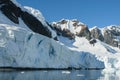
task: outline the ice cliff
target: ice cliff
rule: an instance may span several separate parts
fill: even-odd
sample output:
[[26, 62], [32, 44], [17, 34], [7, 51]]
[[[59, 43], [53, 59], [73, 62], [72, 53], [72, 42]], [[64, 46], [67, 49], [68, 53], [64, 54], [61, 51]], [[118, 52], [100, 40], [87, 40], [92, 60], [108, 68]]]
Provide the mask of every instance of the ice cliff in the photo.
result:
[[1, 24], [0, 25], [0, 61], [0, 67], [20, 67], [27, 68], [25, 67], [32, 68], [70, 68], [68, 67], [75, 68], [104, 68], [104, 63], [95, 57], [95, 55], [90, 54], [92, 53], [81, 51], [77, 51], [71, 50], [66, 47], [58, 42], [54, 41], [54, 40], [39, 34], [27, 31], [28, 30], [17, 27], [9, 25]]

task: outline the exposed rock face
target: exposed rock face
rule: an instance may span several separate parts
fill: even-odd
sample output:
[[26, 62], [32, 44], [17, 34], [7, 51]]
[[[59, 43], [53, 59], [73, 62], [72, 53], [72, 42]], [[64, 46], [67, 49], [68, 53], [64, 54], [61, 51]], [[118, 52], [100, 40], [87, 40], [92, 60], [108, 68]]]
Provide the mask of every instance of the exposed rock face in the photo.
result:
[[96, 39], [92, 39], [88, 42], [94, 46], [95, 43], [97, 42]]
[[64, 27], [63, 29], [60, 25], [59, 27], [58, 24], [65, 25], [63, 24], [67, 24], [67, 21], [65, 20], [60, 21], [62, 22], [57, 22], [57, 24], [56, 23], [52, 23], [52, 25], [56, 31], [58, 36], [62, 36], [67, 37], [70, 39], [74, 39], [75, 38], [75, 34], [70, 31], [67, 27], [68, 26], [64, 26]]
[[91, 38], [91, 34], [87, 26], [83, 25], [80, 32], [75, 34], [80, 37], [86, 37], [86, 39], [90, 40]]
[[106, 30], [104, 32], [104, 39], [106, 43], [112, 45], [113, 44], [113, 40], [114, 38], [112, 33], [110, 32], [112, 31]]
[[24, 11], [19, 7], [15, 5], [12, 1], [8, 0], [0, 0], [0, 5], [1, 5], [0, 9], [4, 15], [10, 19], [10, 20], [16, 24], [19, 24], [19, 18], [21, 18], [24, 22], [31, 30], [35, 32], [46, 36], [52, 38], [52, 33], [48, 28], [47, 26], [49, 25], [46, 26], [41, 23], [38, 19], [31, 14], [25, 11]]
[[33, 16], [27, 12], [22, 12], [21, 15], [22, 20], [24, 21], [29, 28], [35, 32], [46, 36], [51, 38], [52, 36], [51, 37], [51, 32], [49, 31], [47, 27], [46, 27], [38, 20]]
[[82, 23], [77, 20], [67, 20], [63, 19], [63, 20], [57, 22], [53, 22], [51, 25], [53, 26], [56, 31], [58, 35], [58, 36], [62, 36], [67, 37], [70, 39], [74, 39], [76, 37], [74, 36], [82, 37], [86, 37], [87, 40], [91, 41], [93, 39], [97, 39], [110, 45], [116, 47], [120, 47], [120, 26], [110, 26], [100, 29], [96, 27], [95, 27], [90, 30], [88, 28], [85, 24]]
[[13, 3], [9, 0], [4, 0], [0, 3], [3, 4], [5, 4], [1, 7], [1, 11], [2, 11], [5, 16], [6, 14], [6, 18], [7, 17], [12, 21], [17, 24], [19, 24], [18, 16], [19, 17], [20, 17], [21, 9], [18, 7]]
[[104, 41], [103, 34], [102, 36], [101, 30], [96, 27], [90, 31], [91, 33], [91, 37], [97, 39], [102, 40], [100, 41]]
[[120, 26], [110, 26], [109, 29], [114, 36], [120, 36]]
[[11, 1], [9, 0], [0, 0], [0, 4]]
[[[91, 37], [97, 39], [98, 39], [110, 45], [115, 47], [119, 47], [120, 41], [120, 26], [109, 26], [107, 27], [106, 27], [101, 30], [96, 27], [91, 30]], [[102, 31], [103, 33], [104, 34], [101, 33]]]
[[54, 24], [54, 28], [56, 31], [58, 36], [62, 36], [67, 37], [70, 39], [74, 39], [75, 37], [75, 35], [74, 34], [69, 31], [71, 30], [65, 29], [61, 30], [61, 29], [57, 27], [56, 28]]
[[120, 42], [120, 27], [118, 26], [110, 26], [104, 29], [104, 40], [106, 43], [111, 45], [115, 47], [120, 47], [118, 46]]
[[90, 31], [89, 31], [88, 27], [84, 24], [80, 22], [77, 20], [66, 20], [64, 19], [58, 22], [53, 22], [52, 25], [55, 29], [56, 30], [58, 35], [60, 36], [61, 35], [65, 37], [68, 37], [69, 39], [73, 39], [76, 37], [74, 36], [85, 37], [89, 40], [91, 39]]

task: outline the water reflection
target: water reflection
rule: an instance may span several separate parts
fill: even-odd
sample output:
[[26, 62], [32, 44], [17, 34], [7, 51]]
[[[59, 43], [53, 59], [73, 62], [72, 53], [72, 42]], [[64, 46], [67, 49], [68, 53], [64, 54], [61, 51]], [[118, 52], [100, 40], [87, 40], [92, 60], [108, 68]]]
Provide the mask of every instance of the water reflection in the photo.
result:
[[101, 76], [100, 76], [98, 80], [120, 80], [120, 75], [119, 77], [120, 74], [108, 73], [109, 74], [104, 74]]
[[79, 70], [75, 71], [77, 70], [69, 71], [64, 71], [60, 70], [58, 71], [18, 71], [4, 72], [0, 72], [0, 80], [119, 80], [119, 77], [115, 76], [114, 74], [110, 75], [105, 74], [105, 75], [102, 74], [100, 70]]

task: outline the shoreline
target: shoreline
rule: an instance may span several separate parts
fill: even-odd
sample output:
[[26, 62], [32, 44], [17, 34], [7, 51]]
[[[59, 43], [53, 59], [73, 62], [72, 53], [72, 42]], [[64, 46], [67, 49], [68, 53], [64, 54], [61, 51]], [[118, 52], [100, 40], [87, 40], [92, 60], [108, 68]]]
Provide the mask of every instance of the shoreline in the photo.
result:
[[24, 71], [22, 70], [27, 71], [32, 71], [45, 70], [49, 70], [47, 71], [54, 70], [101, 70], [105, 68], [74, 68], [70, 67], [66, 68], [37, 68], [23, 67], [0, 67], [0, 71]]

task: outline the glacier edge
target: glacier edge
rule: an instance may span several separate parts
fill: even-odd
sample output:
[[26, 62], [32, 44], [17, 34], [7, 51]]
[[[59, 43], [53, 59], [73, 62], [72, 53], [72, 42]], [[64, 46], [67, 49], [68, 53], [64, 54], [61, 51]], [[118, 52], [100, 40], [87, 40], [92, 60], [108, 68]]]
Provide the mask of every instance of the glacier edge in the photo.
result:
[[95, 55], [91, 54], [88, 52], [80, 52], [71, 50], [66, 47], [58, 42], [57, 42], [52, 39], [36, 33], [28, 31], [19, 27], [12, 26], [4, 24], [0, 24], [0, 55], [1, 53], [0, 60], [0, 67], [21, 67], [42, 68], [70, 68], [68, 67], [77, 68], [104, 68], [104, 62], [101, 61], [96, 58]]

